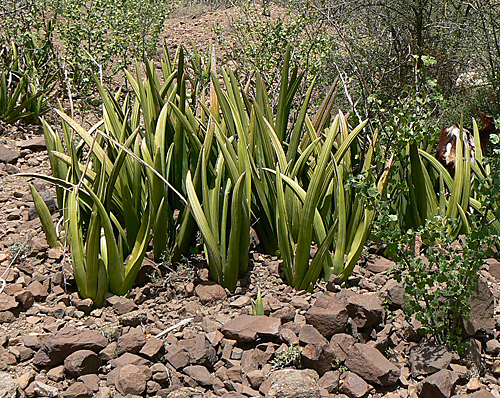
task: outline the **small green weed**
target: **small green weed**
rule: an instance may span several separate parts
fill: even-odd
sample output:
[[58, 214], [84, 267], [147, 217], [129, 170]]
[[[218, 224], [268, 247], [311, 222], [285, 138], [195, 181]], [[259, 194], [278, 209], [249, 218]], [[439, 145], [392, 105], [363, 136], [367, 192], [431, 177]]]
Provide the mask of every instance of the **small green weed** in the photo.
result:
[[280, 369], [291, 366], [296, 367], [300, 365], [300, 360], [302, 349], [301, 347], [294, 345], [290, 345], [289, 348], [281, 350], [276, 352], [273, 359], [271, 363], [276, 369]]

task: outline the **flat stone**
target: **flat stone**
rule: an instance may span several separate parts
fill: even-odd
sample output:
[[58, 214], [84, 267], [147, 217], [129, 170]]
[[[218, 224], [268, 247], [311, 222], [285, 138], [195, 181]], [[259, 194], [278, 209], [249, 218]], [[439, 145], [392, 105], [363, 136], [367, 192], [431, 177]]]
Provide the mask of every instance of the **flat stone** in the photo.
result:
[[106, 300], [109, 304], [113, 306], [113, 308], [118, 315], [123, 315], [129, 313], [138, 309], [137, 305], [131, 300], [127, 298], [120, 296], [110, 294], [106, 296]]
[[409, 362], [412, 376], [415, 378], [421, 375], [431, 374], [447, 368], [451, 362], [452, 358], [452, 354], [443, 346], [431, 346], [426, 344], [422, 344], [412, 348], [410, 352]]
[[396, 308], [401, 308], [404, 304], [404, 298], [405, 290], [402, 284], [398, 282], [393, 279], [389, 279], [382, 289], [382, 291], [389, 306]]
[[59, 396], [59, 392], [57, 388], [38, 381], [34, 381], [32, 384], [35, 392], [38, 396], [46, 397], [55, 398]]
[[304, 344], [326, 345], [329, 343], [324, 336], [315, 328], [311, 325], [303, 325], [300, 330], [299, 336], [299, 341]]
[[42, 300], [46, 299], [48, 295], [48, 291], [47, 288], [38, 281], [34, 281], [28, 285], [27, 289], [33, 296], [36, 300]]
[[376, 384], [382, 386], [391, 386], [397, 384], [400, 376], [401, 372], [395, 365], [386, 358], [375, 348], [372, 345], [356, 343], [351, 347], [345, 363], [349, 370], [357, 374], [369, 383]]
[[484, 389], [479, 390], [473, 393], [454, 395], [452, 398], [497, 398], [492, 393]]
[[329, 371], [327, 372], [319, 379], [318, 384], [321, 388], [325, 389], [329, 392], [327, 393], [333, 394], [337, 392], [339, 387], [340, 381], [340, 372], [336, 370], [337, 371]]
[[54, 367], [47, 372], [47, 378], [50, 380], [57, 382], [64, 380], [65, 376], [65, 370], [63, 365], [62, 365]]
[[280, 332], [281, 322], [279, 319], [265, 316], [261, 316], [241, 315], [226, 323], [221, 329], [221, 331], [226, 338], [235, 340], [241, 342], [249, 342], [254, 341], [259, 337], [278, 337]]
[[138, 366], [149, 366], [150, 363], [151, 362], [137, 355], [129, 353], [124, 353], [124, 354], [115, 359], [114, 358], [111, 362], [112, 366], [115, 367], [119, 368], [131, 364]]
[[147, 322], [147, 314], [142, 311], [138, 310], [118, 316], [118, 319], [120, 324], [124, 326], [128, 326], [135, 327], [139, 325]]
[[139, 354], [147, 357], [151, 359], [161, 354], [164, 350], [164, 342], [160, 339], [158, 339], [154, 337], [150, 337], [147, 341], [145, 345], [143, 346], [139, 352]]
[[107, 346], [107, 340], [100, 332], [88, 330], [80, 331], [71, 327], [66, 327], [50, 336], [33, 358], [33, 364], [38, 367], [53, 366], [61, 364], [67, 356], [74, 352], [81, 350], [90, 350], [95, 352], [99, 352]]
[[28, 140], [22, 141], [18, 141], [17, 144], [21, 149], [28, 149], [34, 151], [41, 151], [46, 149], [46, 145], [45, 140], [43, 136], [39, 136]]

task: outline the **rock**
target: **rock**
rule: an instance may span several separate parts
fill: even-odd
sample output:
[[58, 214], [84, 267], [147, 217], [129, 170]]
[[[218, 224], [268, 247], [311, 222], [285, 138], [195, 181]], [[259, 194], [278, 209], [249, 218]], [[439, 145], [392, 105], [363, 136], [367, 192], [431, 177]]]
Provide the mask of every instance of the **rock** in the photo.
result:
[[486, 342], [486, 353], [490, 355], [497, 356], [500, 352], [500, 343], [499, 341], [495, 339], [491, 339]]
[[429, 376], [419, 383], [417, 389], [419, 393], [419, 398], [449, 398], [453, 393], [458, 380], [458, 375], [454, 372], [444, 369], [438, 372], [433, 374]]
[[401, 308], [404, 304], [404, 298], [405, 290], [402, 284], [398, 282], [393, 279], [389, 279], [382, 289], [382, 291], [386, 299], [389, 306], [396, 308]]
[[360, 398], [364, 396], [371, 388], [364, 380], [353, 372], [347, 371], [342, 376], [340, 387], [339, 391], [344, 394], [351, 398]]
[[481, 342], [476, 339], [472, 338], [471, 338], [467, 340], [467, 346], [465, 351], [465, 355], [469, 361], [470, 361], [475, 365], [477, 369], [481, 368], [482, 364], [482, 347]]
[[322, 345], [308, 344], [302, 349], [301, 356], [301, 360], [304, 367], [313, 369], [317, 371], [320, 376], [324, 375], [328, 371], [332, 370], [332, 364], [337, 362], [337, 356], [332, 345]]
[[206, 367], [199, 365], [194, 365], [192, 366], [188, 366], [182, 371], [194, 380], [199, 384], [205, 386], [209, 386], [213, 384], [214, 380], [214, 376], [208, 371]]
[[317, 330], [311, 325], [303, 325], [300, 330], [299, 336], [299, 341], [303, 344], [308, 344], [321, 345], [323, 346], [329, 344], [325, 337]]
[[239, 342], [249, 342], [254, 341], [259, 337], [278, 337], [280, 332], [281, 324], [280, 319], [264, 316], [241, 315], [226, 323], [221, 329], [221, 331], [226, 338], [235, 340]]
[[99, 368], [101, 365], [101, 360], [98, 355], [94, 352], [89, 350], [79, 350], [69, 355], [64, 361], [64, 367], [68, 373], [76, 377], [83, 375], [97, 373]]
[[366, 293], [364, 294], [355, 294], [348, 298], [347, 309], [351, 318], [358, 328], [368, 328], [380, 322], [384, 312], [381, 300], [377, 293]]
[[189, 363], [193, 365], [202, 365], [211, 369], [215, 363], [217, 359], [215, 350], [210, 343], [205, 337], [204, 335], [196, 335], [196, 336], [187, 340], [181, 340], [177, 345], [189, 353]]
[[119, 369], [117, 374], [115, 383], [116, 387], [120, 393], [125, 394], [131, 394], [140, 395], [146, 390], [146, 386], [147, 382], [151, 376], [151, 372], [148, 367], [142, 366], [130, 365], [126, 365]]
[[190, 363], [190, 359], [189, 352], [183, 348], [179, 346], [167, 347], [167, 352], [165, 356], [165, 360], [177, 370], [178, 370], [186, 366]]
[[39, 136], [34, 138], [23, 141], [17, 142], [18, 147], [22, 149], [28, 149], [34, 151], [42, 151], [46, 149], [46, 145], [45, 140], [43, 136]]
[[113, 308], [118, 315], [123, 315], [129, 313], [138, 309], [137, 305], [131, 300], [127, 298], [120, 296], [110, 294], [106, 296], [106, 300], [109, 304], [113, 306]]
[[[46, 191], [39, 194], [47, 206], [49, 210], [49, 211], [52, 215], [58, 211], [58, 207], [56, 202], [54, 198], [50, 192]], [[29, 210], [28, 215], [28, 219], [29, 221], [33, 220], [38, 217], [38, 214], [36, 209], [35, 206], [31, 206]]]
[[340, 375], [339, 371], [328, 371], [319, 379], [318, 384], [321, 388], [325, 389], [331, 394], [333, 394], [337, 392], [339, 387], [340, 379]]
[[351, 348], [356, 342], [355, 338], [353, 336], [346, 334], [342, 333], [340, 334], [334, 335], [330, 341], [329, 348], [333, 351], [335, 355], [339, 360], [340, 362], [344, 362], [347, 358], [349, 352]]
[[495, 298], [489, 287], [484, 277], [480, 276], [477, 282], [476, 290], [470, 305], [470, 316], [466, 324], [465, 330], [471, 335], [477, 334], [481, 329], [488, 334], [493, 334], [495, 327], [494, 309], [495, 303]]
[[204, 304], [211, 303], [219, 301], [224, 301], [228, 298], [226, 292], [223, 287], [217, 284], [201, 284], [196, 286], [195, 291], [199, 298], [201, 303]]
[[264, 372], [261, 370], [256, 369], [258, 370], [253, 370], [246, 373], [245, 376], [250, 384], [251, 388], [258, 389], [263, 382], [264, 382], [266, 378]]
[[9, 365], [16, 365], [17, 361], [17, 360], [14, 354], [13, 354], [3, 347], [0, 346], [0, 370], [6, 370]]
[[65, 376], [65, 369], [63, 365], [61, 365], [50, 369], [47, 373], [47, 378], [50, 380], [57, 382], [64, 380]]
[[97, 374], [86, 374], [88, 375], [83, 375], [79, 377], [78, 377], [77, 381], [83, 382], [83, 383], [93, 391], [96, 392], [99, 390], [99, 386], [100, 378]]
[[44, 383], [38, 381], [34, 381], [32, 384], [35, 392], [38, 396], [45, 397], [55, 398], [59, 396], [59, 393], [57, 387], [50, 386]]
[[167, 397], [168, 398], [203, 398], [207, 396], [203, 393], [192, 388], [186, 387], [182, 387], [178, 389], [176, 389], [176, 390], [166, 394], [167, 395], [162, 395], [160, 394], [161, 390], [159, 392], [158, 390], [158, 395]]
[[147, 322], [147, 314], [142, 311], [138, 310], [118, 316], [118, 319], [120, 324], [124, 326], [128, 326], [135, 327], [139, 325]]
[[15, 293], [14, 297], [17, 302], [19, 302], [24, 310], [27, 310], [33, 306], [34, 302], [34, 297], [32, 293], [28, 290], [22, 290], [16, 293]]
[[0, 311], [7, 311], [14, 310], [17, 308], [19, 304], [14, 297], [11, 296], [4, 293], [0, 293]]
[[8, 148], [3, 145], [0, 145], [0, 163], [2, 163], [15, 164], [20, 157], [22, 155], [17, 151], [15, 151]]
[[494, 376], [496, 377], [500, 377], [500, 360], [496, 359], [493, 363], [491, 371]]
[[320, 398], [320, 388], [317, 382], [318, 378], [314, 371], [308, 370], [282, 369], [271, 373], [269, 381], [270, 383], [270, 387], [266, 395], [269, 398]]
[[93, 392], [88, 386], [81, 382], [76, 382], [71, 385], [62, 395], [63, 398], [92, 398], [93, 396]]
[[113, 367], [117, 367], [118, 368], [131, 364], [138, 366], [149, 366], [150, 362], [147, 360], [137, 355], [129, 353], [124, 353], [124, 354], [115, 359], [113, 359], [111, 363]]
[[14, 379], [13, 379], [11, 375], [5, 372], [0, 372], [0, 398], [18, 398], [18, 382]]
[[465, 394], [454, 395], [452, 398], [495, 398], [495, 395], [494, 395], [490, 392], [486, 390], [482, 389], [473, 393]]
[[240, 296], [240, 297], [233, 301], [229, 303], [230, 306], [236, 308], [242, 308], [247, 306], [250, 305], [251, 301], [252, 301], [250, 297], [246, 296]]
[[34, 281], [28, 285], [27, 290], [32, 294], [36, 301], [37, 300], [44, 300], [47, 298], [48, 294], [47, 288], [38, 281]]
[[146, 343], [146, 337], [142, 330], [138, 329], [131, 329], [129, 333], [124, 334], [118, 339], [117, 344], [117, 351], [120, 355], [125, 352], [129, 352], [135, 354], [137, 354]]
[[365, 265], [365, 268], [370, 271], [374, 273], [387, 273], [391, 268], [395, 268], [395, 264], [393, 261], [380, 256], [371, 256], [367, 261]]
[[376, 384], [382, 386], [391, 386], [397, 384], [401, 371], [391, 362], [386, 358], [375, 348], [372, 345], [356, 343], [351, 347], [345, 363], [349, 370], [357, 374], [369, 383]]
[[306, 322], [311, 325], [322, 334], [325, 338], [330, 339], [335, 334], [344, 332], [347, 326], [348, 316], [348, 312], [344, 304], [331, 300], [330, 302], [326, 302], [326, 300], [317, 300], [315, 304], [306, 312]]
[[411, 348], [409, 360], [412, 377], [416, 378], [417, 376], [431, 374], [447, 368], [451, 362], [452, 358], [452, 354], [443, 346], [432, 346], [425, 344], [421, 344]]
[[33, 358], [33, 364], [38, 367], [52, 366], [61, 364], [67, 356], [74, 352], [81, 350], [89, 350], [98, 352], [105, 348], [107, 344], [107, 340], [100, 332], [88, 330], [82, 331], [77, 330], [71, 327], [66, 327], [50, 336]]
[[151, 359], [163, 353], [164, 349], [164, 342], [161, 340], [154, 337], [150, 337], [147, 341], [146, 343], [141, 349], [139, 353], [140, 354], [147, 357]]
[[[29, 371], [25, 373], [24, 373], [16, 379], [18, 385], [21, 390], [25, 390], [28, 386], [34, 379], [35, 375], [33, 371]], [[0, 386], [1, 386], [4, 385], [4, 384], [0, 375]], [[0, 397], [5, 398], [9, 396], [5, 397], [5, 396], [0, 394]], [[1, 391], [1, 387], [0, 387], [0, 391]]]

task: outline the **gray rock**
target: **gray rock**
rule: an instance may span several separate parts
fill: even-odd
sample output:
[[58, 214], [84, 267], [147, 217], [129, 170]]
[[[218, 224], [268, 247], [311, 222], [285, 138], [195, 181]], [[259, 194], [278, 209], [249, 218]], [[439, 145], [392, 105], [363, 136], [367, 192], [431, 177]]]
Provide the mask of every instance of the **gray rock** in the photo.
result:
[[186, 387], [182, 387], [178, 389], [176, 389], [176, 390], [166, 394], [167, 395], [162, 395], [160, 394], [162, 390], [158, 391], [158, 395], [162, 396], [166, 396], [168, 398], [204, 398], [205, 394], [192, 388]]
[[345, 362], [350, 371], [355, 373], [361, 377], [369, 383], [376, 384], [382, 386], [391, 386], [397, 384], [401, 371], [391, 362], [386, 358], [375, 348], [372, 345], [356, 343], [351, 348]]
[[118, 319], [120, 324], [124, 326], [128, 326], [135, 327], [139, 325], [147, 322], [147, 314], [142, 311], [138, 310], [118, 316]]
[[360, 398], [364, 396], [372, 388], [364, 380], [353, 372], [347, 371], [342, 376], [342, 380], [340, 388], [340, 392], [346, 395], [351, 398]]
[[486, 352], [487, 354], [497, 356], [500, 352], [500, 343], [499, 341], [495, 339], [491, 339], [486, 342]]
[[34, 138], [23, 141], [17, 142], [17, 145], [22, 149], [28, 149], [34, 151], [41, 151], [46, 149], [46, 145], [45, 140], [43, 136], [39, 136]]
[[123, 315], [129, 313], [138, 309], [137, 305], [131, 300], [127, 298], [120, 296], [110, 294], [106, 296], [106, 301], [111, 305], [118, 315]]
[[[58, 207], [56, 202], [54, 198], [50, 192], [49, 191], [45, 191], [45, 192], [40, 193], [40, 195], [43, 200], [44, 201], [48, 208], [50, 213], [53, 214], [57, 212], [58, 211]], [[33, 220], [38, 217], [38, 214], [36, 209], [35, 206], [31, 206], [29, 210], [28, 215], [28, 220]]]
[[99, 368], [101, 365], [101, 360], [98, 355], [94, 352], [89, 350], [79, 350], [69, 355], [64, 361], [64, 366], [67, 372], [75, 377], [78, 377], [82, 375], [91, 374], [97, 373]]
[[318, 377], [313, 370], [307, 370], [283, 369], [271, 373], [270, 378], [270, 387], [265, 397], [272, 398], [320, 398], [320, 388], [317, 382]]
[[89, 350], [98, 352], [105, 348], [107, 344], [107, 340], [100, 332], [88, 330], [80, 331], [70, 327], [66, 327], [55, 333], [43, 344], [42, 348], [38, 351], [33, 359], [33, 364], [38, 367], [52, 366], [61, 364], [67, 356], [74, 352], [81, 350]]
[[14, 378], [9, 374], [5, 372], [0, 372], [0, 398], [17, 398], [18, 390], [18, 384]]
[[432, 346], [425, 344], [421, 344], [411, 348], [409, 360], [412, 377], [416, 378], [417, 376], [431, 374], [447, 368], [451, 362], [452, 358], [452, 354], [443, 346]]
[[280, 319], [266, 316], [261, 316], [241, 315], [226, 323], [221, 329], [222, 332], [226, 338], [235, 340], [239, 342], [250, 342], [254, 341], [259, 337], [278, 337], [280, 333], [281, 325]]
[[34, 381], [32, 384], [35, 392], [38, 396], [45, 397], [55, 398], [59, 396], [59, 392], [57, 388], [38, 381]]
[[63, 365], [61, 365], [50, 369], [47, 373], [47, 375], [48, 379], [57, 382], [64, 380], [65, 376], [65, 370]]
[[188, 366], [182, 371], [194, 380], [199, 384], [205, 386], [211, 386], [214, 381], [214, 376], [208, 371], [206, 367], [199, 365], [191, 365], [193, 366]]
[[454, 390], [459, 378], [456, 373], [445, 369], [433, 374], [429, 376], [419, 383], [417, 389], [419, 394], [419, 398], [449, 398], [453, 394]]
[[139, 353], [140, 354], [147, 357], [151, 359], [163, 353], [164, 351], [164, 342], [160, 339], [158, 339], [154, 337], [150, 337], [147, 341], [146, 343], [141, 349]]

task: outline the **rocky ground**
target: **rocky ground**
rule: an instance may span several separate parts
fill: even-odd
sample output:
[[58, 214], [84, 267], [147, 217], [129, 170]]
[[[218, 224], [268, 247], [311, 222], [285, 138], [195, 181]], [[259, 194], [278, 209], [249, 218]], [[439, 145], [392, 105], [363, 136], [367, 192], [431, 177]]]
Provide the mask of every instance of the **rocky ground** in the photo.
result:
[[[296, 291], [284, 284], [280, 260], [252, 250], [250, 254], [251, 270], [233, 295], [208, 280], [208, 269], [198, 257], [183, 261], [173, 272], [163, 268], [161, 276], [147, 259], [140, 280], [128, 298], [109, 296], [105, 308], [93, 309], [91, 301], [79, 299], [75, 289], [69, 256], [64, 249], [48, 249], [25, 179], [15, 175], [20, 172], [50, 172], [40, 129], [0, 125], [0, 275], [5, 281], [0, 298], [0, 397], [178, 397], [387, 397], [499, 397], [500, 353], [498, 308], [500, 263], [492, 258], [484, 265], [467, 327], [468, 353], [463, 359], [441, 347], [432, 346], [417, 333], [418, 322], [407, 323], [402, 312], [403, 289], [392, 277], [392, 261], [374, 255], [358, 266], [346, 286], [340, 287], [335, 278], [318, 286], [312, 294]], [[251, 303], [261, 289], [266, 316], [251, 316]], [[35, 181], [37, 188], [56, 211], [49, 186]], [[55, 210], [54, 221], [60, 216]]]
[[[462, 358], [442, 347], [433, 346], [416, 332], [420, 323], [406, 321], [402, 311], [403, 289], [393, 278], [392, 262], [382, 257], [372, 256], [359, 264], [345, 286], [341, 287], [335, 279], [319, 284], [312, 293], [295, 291], [284, 283], [280, 261], [253, 248], [250, 254], [250, 271], [233, 295], [208, 280], [208, 270], [201, 258], [195, 256], [169, 269], [157, 266], [146, 258], [138, 283], [128, 298], [108, 296], [105, 308], [93, 309], [91, 301], [78, 299], [73, 279], [69, 253], [63, 249], [49, 249], [32, 203], [26, 179], [15, 174], [26, 172], [49, 173], [49, 165], [40, 128], [0, 125], [0, 276], [5, 282], [0, 284], [0, 398], [29, 397], [103, 398], [114, 397], [273, 397], [432, 398], [451, 397], [500, 398], [500, 320], [497, 300], [500, 296], [500, 262], [490, 258], [481, 270], [477, 293], [472, 303], [471, 317], [466, 327], [468, 350]], [[207, 26], [219, 17], [227, 18], [226, 11], [204, 14], [188, 12], [173, 20], [165, 38], [169, 48], [192, 37], [201, 50], [206, 51], [212, 40]], [[51, 186], [33, 179], [34, 184], [54, 212], [54, 222], [59, 220]], [[265, 316], [251, 316], [251, 304], [259, 288], [262, 292]]]

